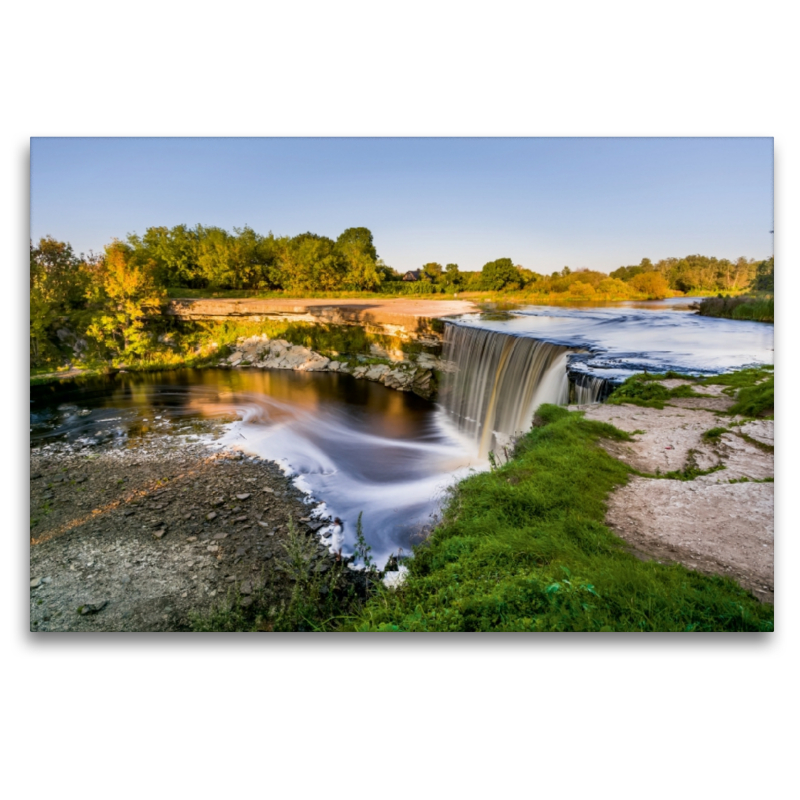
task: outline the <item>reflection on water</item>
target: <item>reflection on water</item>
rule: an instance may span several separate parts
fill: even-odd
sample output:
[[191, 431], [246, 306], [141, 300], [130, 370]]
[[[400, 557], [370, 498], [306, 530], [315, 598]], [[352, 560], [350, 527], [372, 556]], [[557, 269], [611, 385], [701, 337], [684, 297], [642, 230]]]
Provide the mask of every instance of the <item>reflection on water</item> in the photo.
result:
[[355, 541], [356, 520], [362, 511], [365, 534], [380, 562], [399, 546], [407, 550], [435, 511], [444, 489], [473, 466], [483, 468], [470, 444], [448, 428], [446, 421], [430, 401], [347, 375], [259, 370], [205, 370], [125, 374], [61, 386], [32, 387], [31, 444], [64, 438], [77, 445], [105, 440], [124, 448], [145, 434], [158, 433], [193, 437], [217, 431], [219, 444], [241, 448], [245, 452], [281, 463], [299, 486], [327, 504], [328, 512], [345, 520], [346, 547]]

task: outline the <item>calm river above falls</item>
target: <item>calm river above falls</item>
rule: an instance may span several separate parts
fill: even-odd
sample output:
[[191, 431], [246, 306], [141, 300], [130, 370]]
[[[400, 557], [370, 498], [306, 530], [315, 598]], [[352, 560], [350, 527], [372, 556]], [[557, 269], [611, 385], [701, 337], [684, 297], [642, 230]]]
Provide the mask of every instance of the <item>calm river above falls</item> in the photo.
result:
[[176, 443], [205, 437], [216, 446], [233, 446], [249, 454], [278, 462], [313, 499], [326, 503], [319, 511], [345, 519], [346, 551], [353, 546], [357, 516], [362, 511], [365, 534], [379, 563], [400, 546], [407, 550], [427, 529], [448, 486], [473, 469], [487, 469], [486, 450], [503, 442], [502, 437], [528, 427], [535, 407], [540, 402], [565, 402], [570, 393], [567, 372], [617, 380], [641, 369], [716, 372], [773, 361], [772, 325], [700, 317], [680, 309], [688, 300], [587, 308], [534, 307], [518, 309], [505, 319], [462, 318], [460, 332], [449, 328], [444, 355], [462, 370], [446, 377], [438, 404], [344, 374], [308, 373], [253, 368], [185, 370], [157, 373], [133, 373], [31, 388], [31, 447], [53, 444], [90, 449], [98, 445], [128, 447], [151, 435], [174, 436]]

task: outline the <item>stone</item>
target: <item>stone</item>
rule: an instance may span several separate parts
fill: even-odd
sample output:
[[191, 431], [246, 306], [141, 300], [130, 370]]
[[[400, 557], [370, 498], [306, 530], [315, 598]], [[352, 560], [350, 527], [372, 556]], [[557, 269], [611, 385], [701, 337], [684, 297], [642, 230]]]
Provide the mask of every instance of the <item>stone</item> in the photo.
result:
[[156, 539], [161, 539], [166, 533], [166, 528], [161, 528], [157, 530], [156, 529], [153, 534]]
[[123, 513], [124, 516], [127, 517], [131, 516], [135, 514], [135, 510], [133, 509], [126, 509]]
[[248, 595], [252, 594], [252, 583], [249, 581], [245, 581], [240, 584], [239, 590], [242, 595]]
[[225, 498], [220, 496], [212, 500], [211, 503], [212, 507], [218, 507], [224, 504], [225, 500]]
[[78, 612], [83, 616], [96, 613], [102, 610], [106, 606], [108, 602], [107, 600], [105, 600], [95, 603], [88, 603], [83, 605], [79, 607]]
[[241, 501], [247, 500], [251, 497], [251, 493], [242, 493], [236, 495], [237, 499]]
[[364, 377], [369, 380], [379, 380], [389, 371], [389, 367], [384, 364], [377, 364], [369, 368]]
[[42, 583], [42, 579], [40, 578], [30, 579], [30, 588], [33, 589], [38, 588]]
[[218, 533], [213, 536], [214, 541], [215, 540], [222, 540], [228, 537], [228, 533]]
[[275, 490], [273, 488], [269, 487], [264, 487], [263, 492], [273, 494], [275, 493]]
[[218, 514], [215, 512], [210, 512], [210, 513], [206, 515], [206, 520], [211, 521], [212, 521], [217, 518]]
[[215, 553], [218, 552], [219, 548], [217, 545], [209, 545], [206, 549], [208, 550], [207, 551], [211, 553]]
[[194, 536], [191, 536], [187, 537], [186, 542], [188, 543], [192, 543], [197, 541], [198, 537], [193, 535]]

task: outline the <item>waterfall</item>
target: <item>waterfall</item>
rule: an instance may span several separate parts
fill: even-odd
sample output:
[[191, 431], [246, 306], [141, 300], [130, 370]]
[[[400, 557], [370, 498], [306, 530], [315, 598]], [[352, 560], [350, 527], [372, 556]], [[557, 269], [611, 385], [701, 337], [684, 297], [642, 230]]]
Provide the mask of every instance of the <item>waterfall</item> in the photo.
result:
[[584, 374], [570, 374], [570, 403], [580, 405], [600, 402], [606, 398], [614, 388], [608, 380]]
[[445, 411], [458, 428], [478, 444], [480, 457], [486, 457], [490, 451], [507, 444], [513, 435], [529, 430], [535, 410], [542, 403], [566, 404], [569, 399], [569, 380], [567, 374], [567, 358], [570, 348], [527, 337], [510, 335], [485, 329], [446, 324], [443, 356], [448, 365], [439, 397]]

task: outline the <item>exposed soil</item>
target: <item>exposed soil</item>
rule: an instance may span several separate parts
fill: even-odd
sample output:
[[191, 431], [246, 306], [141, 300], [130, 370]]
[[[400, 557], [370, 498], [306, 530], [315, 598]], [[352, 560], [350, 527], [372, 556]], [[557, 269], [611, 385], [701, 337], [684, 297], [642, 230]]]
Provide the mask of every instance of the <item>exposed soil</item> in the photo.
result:
[[190, 629], [191, 614], [204, 614], [223, 598], [236, 595], [236, 602], [246, 607], [266, 583], [277, 596], [288, 596], [292, 586], [280, 563], [285, 560], [289, 516], [308, 543], [311, 569], [324, 573], [334, 561], [315, 533], [322, 523], [309, 517], [312, 508], [274, 464], [233, 452], [214, 452], [206, 444], [177, 444], [166, 437], [152, 436], [124, 449], [108, 445], [75, 452], [67, 445], [51, 445], [31, 450], [31, 629], [35, 631], [173, 631]]
[[[677, 562], [702, 572], [730, 576], [763, 601], [774, 602], [774, 483], [761, 481], [774, 478], [774, 421], [760, 420], [737, 425], [742, 420], [713, 413], [729, 408], [734, 401], [715, 387], [701, 387], [711, 397], [674, 399], [662, 410], [629, 405], [596, 405], [580, 407], [589, 419], [607, 422], [636, 436], [633, 442], [603, 442], [606, 451], [641, 472], [657, 475], [685, 470], [710, 471], [687, 480], [637, 476], [610, 495], [606, 523], [642, 557]], [[719, 436], [704, 440], [703, 433], [714, 428], [730, 428]], [[670, 389], [681, 381], [663, 381]]]

